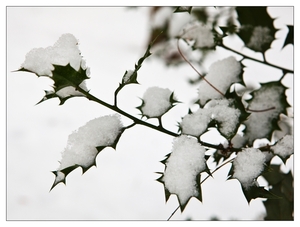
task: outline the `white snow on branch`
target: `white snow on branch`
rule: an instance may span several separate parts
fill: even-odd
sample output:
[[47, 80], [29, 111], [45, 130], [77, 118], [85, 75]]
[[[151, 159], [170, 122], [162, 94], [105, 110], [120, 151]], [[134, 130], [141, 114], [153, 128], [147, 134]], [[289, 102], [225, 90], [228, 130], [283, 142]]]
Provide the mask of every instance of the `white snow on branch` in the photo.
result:
[[84, 167], [88, 167], [92, 165], [95, 161], [96, 155], [99, 153], [96, 147], [101, 146], [109, 146], [113, 145], [118, 137], [122, 131], [123, 126], [119, 115], [115, 114], [116, 115], [109, 115], [96, 118], [88, 122], [83, 126], [69, 135], [68, 140], [67, 146], [62, 154], [62, 159], [59, 166], [58, 170], [62, 170], [68, 167], [76, 165], [76, 164]]
[[246, 148], [239, 152], [233, 163], [234, 171], [233, 178], [234, 178], [238, 179], [244, 188], [247, 189], [251, 186], [253, 186], [256, 182], [256, 178], [260, 175], [264, 168], [264, 165], [266, 158], [265, 154], [258, 149], [254, 148]]
[[[231, 56], [222, 60], [217, 61], [212, 64], [209, 69], [208, 73], [205, 77], [209, 82], [221, 92], [225, 94], [227, 90], [232, 84], [240, 81], [239, 75], [240, 75], [242, 68], [240, 63], [235, 58]], [[223, 96], [211, 86], [206, 81], [202, 80], [198, 89], [198, 97], [202, 106], [210, 99], [215, 99], [220, 98]]]
[[69, 63], [74, 69], [78, 71], [81, 65], [86, 70], [85, 62], [82, 62], [82, 57], [79, 50], [78, 45], [78, 40], [71, 34], [63, 34], [54, 45], [46, 48], [37, 48], [33, 49], [27, 54], [24, 63], [20, 66], [23, 68], [33, 72], [41, 76], [52, 76], [51, 70], [54, 70], [53, 64], [57, 65], [61, 65], [63, 66]]
[[181, 204], [185, 204], [189, 199], [189, 198], [193, 196], [195, 197], [199, 195], [197, 188], [196, 176], [206, 168], [205, 161], [206, 163], [205, 157], [204, 159], [206, 149], [200, 145], [195, 138], [190, 137], [183, 135], [174, 139], [173, 145], [172, 152], [166, 163], [166, 167], [163, 178], [164, 183], [169, 192], [177, 195], [179, 200]]
[[168, 110], [172, 108], [172, 104], [170, 98], [172, 94], [171, 90], [167, 88], [151, 87], [146, 90], [146, 91], [143, 96], [143, 102], [144, 102], [141, 108], [142, 114], [150, 118], [160, 117], [161, 116], [167, 112]]
[[285, 158], [294, 153], [293, 140], [293, 136], [291, 135], [285, 135], [284, 137], [277, 142], [275, 146], [271, 147], [271, 149], [274, 153], [274, 154], [278, 155], [283, 158]]

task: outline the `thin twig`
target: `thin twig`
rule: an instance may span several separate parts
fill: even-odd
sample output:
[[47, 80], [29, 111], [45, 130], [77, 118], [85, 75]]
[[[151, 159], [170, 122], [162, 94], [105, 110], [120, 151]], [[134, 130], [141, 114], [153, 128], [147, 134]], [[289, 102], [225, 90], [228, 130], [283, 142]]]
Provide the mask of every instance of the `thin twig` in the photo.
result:
[[226, 96], [212, 84], [194, 67], [189, 60], [185, 57], [181, 51], [180, 47], [179, 46], [179, 39], [177, 39], [177, 47], [178, 51], [181, 56], [191, 67], [202, 79], [206, 82], [214, 89], [223, 96]]
[[235, 157], [223, 163], [219, 166], [204, 179], [199, 183], [201, 184], [205, 181], [211, 176], [212, 176], [213, 172], [214, 173], [221, 168], [227, 164], [231, 162], [235, 159]]
[[242, 53], [231, 48], [226, 46], [222, 43], [221, 45], [220, 43], [220, 47], [221, 47], [237, 54], [242, 56], [246, 59], [247, 59], [260, 63], [276, 68], [282, 70], [287, 73], [294, 73], [294, 71], [289, 69], [284, 68], [270, 63], [265, 60], [265, 56], [264, 59], [263, 61], [262, 61], [258, 59], [254, 58], [251, 57]]
[[255, 110], [247, 108], [246, 109], [247, 111], [254, 112], [265, 112], [270, 110], [277, 109], [275, 107], [271, 107], [266, 109], [260, 110]]
[[181, 206], [178, 206], [169, 217], [167, 220], [168, 222], [171, 218], [176, 212], [180, 207]]

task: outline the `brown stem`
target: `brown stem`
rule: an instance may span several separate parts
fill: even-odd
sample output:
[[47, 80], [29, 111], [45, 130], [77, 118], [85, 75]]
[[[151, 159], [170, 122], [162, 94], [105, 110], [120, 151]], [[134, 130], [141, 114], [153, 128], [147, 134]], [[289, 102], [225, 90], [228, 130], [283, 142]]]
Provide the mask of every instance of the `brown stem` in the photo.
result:
[[266, 109], [260, 110], [255, 110], [249, 109], [247, 106], [246, 110], [252, 112], [265, 112], [273, 109], [277, 109], [275, 107], [271, 107]]
[[223, 96], [226, 96], [212, 84], [194, 67], [189, 60], [185, 57], [181, 51], [180, 47], [179, 46], [179, 39], [177, 39], [177, 47], [178, 51], [181, 56], [191, 67], [202, 79], [206, 82], [215, 90]]

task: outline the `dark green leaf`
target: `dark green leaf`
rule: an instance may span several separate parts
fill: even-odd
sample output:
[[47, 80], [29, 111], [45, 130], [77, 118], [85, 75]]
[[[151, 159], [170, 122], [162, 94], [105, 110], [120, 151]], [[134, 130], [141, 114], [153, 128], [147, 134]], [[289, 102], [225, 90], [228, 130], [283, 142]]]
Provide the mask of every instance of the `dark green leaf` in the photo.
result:
[[51, 91], [45, 91], [46, 94], [45, 95], [36, 105], [37, 105], [43, 102], [52, 98], [59, 98], [60, 102], [59, 106], [60, 105], [63, 105], [67, 99], [68, 100], [70, 98], [75, 97], [73, 96], [72, 95], [67, 97], [63, 98], [57, 95], [55, 92]]
[[[59, 171], [52, 171], [52, 173], [56, 176], [55, 179], [55, 180], [50, 190], [51, 191], [56, 185], [60, 183], [64, 183], [65, 185], [66, 181], [66, 176], [75, 169], [79, 167], [79, 165], [74, 165], [72, 166], [71, 166]], [[64, 177], [59, 180], [57, 180], [58, 175], [59, 177], [59, 172], [60, 173], [64, 174]]]
[[271, 174], [269, 173], [263, 175], [272, 187], [269, 192], [280, 196], [281, 198], [277, 200], [268, 199], [268, 200], [263, 202], [266, 209], [267, 217], [266, 215], [265, 220], [294, 220], [294, 194], [293, 177], [290, 171], [286, 175], [280, 171], [280, 166], [272, 165], [273, 172]]
[[199, 21], [204, 23], [204, 24], [206, 23], [209, 16], [206, 10], [206, 7], [204, 7], [202, 8], [194, 9], [192, 13], [197, 19]]
[[180, 6], [176, 8], [174, 12], [174, 13], [187, 12], [190, 14], [192, 9], [192, 6]]
[[289, 31], [285, 40], [285, 42], [283, 46], [283, 49], [286, 45], [291, 44], [293, 45], [294, 43], [294, 27], [295, 26], [291, 25], [286, 26], [288, 27]]
[[280, 165], [270, 165], [269, 168], [266, 169], [266, 171], [264, 171], [262, 175], [270, 185], [274, 185], [279, 183], [280, 182], [284, 179], [284, 175], [281, 173], [280, 169]]
[[52, 77], [50, 78], [54, 80], [54, 88], [56, 92], [63, 88], [70, 86], [77, 88], [84, 80], [89, 79], [87, 75], [85, 70], [81, 68], [77, 71], [69, 64], [65, 66], [57, 65], [52, 65], [54, 66], [54, 70], [52, 72]]
[[247, 200], [249, 204], [252, 199], [260, 198], [275, 199], [280, 199], [280, 197], [275, 194], [274, 194], [267, 190], [262, 187], [253, 186], [247, 189], [246, 189], [242, 187], [242, 190], [246, 199], [248, 199]]

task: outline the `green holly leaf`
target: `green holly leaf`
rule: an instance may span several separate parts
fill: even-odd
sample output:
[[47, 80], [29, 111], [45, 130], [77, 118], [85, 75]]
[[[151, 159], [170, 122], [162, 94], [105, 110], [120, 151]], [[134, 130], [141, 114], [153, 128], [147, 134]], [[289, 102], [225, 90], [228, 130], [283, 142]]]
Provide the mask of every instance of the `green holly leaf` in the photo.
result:
[[251, 186], [251, 187], [246, 189], [242, 187], [242, 190], [246, 199], [249, 204], [252, 199], [260, 198], [274, 199], [278, 199], [282, 198], [278, 196], [265, 189], [264, 188], [264, 187]]
[[66, 97], [61, 97], [55, 93], [56, 92], [49, 90], [51, 91], [46, 91], [45, 89], [45, 96], [35, 105], [37, 105], [47, 100], [54, 98], [58, 98], [60, 100], [60, 104], [58, 105], [63, 105], [67, 99], [68, 100], [69, 98], [76, 97], [71, 95]]
[[286, 108], [290, 106], [287, 101], [287, 98], [285, 94], [286, 88], [280, 81], [275, 81], [277, 82], [272, 82], [261, 84], [261, 87], [257, 90], [251, 93], [252, 99], [248, 100], [248, 104], [247, 110], [252, 114], [243, 123], [246, 127], [244, 131], [244, 135], [247, 139], [249, 144], [251, 145], [255, 139], [259, 139], [266, 138], [270, 140], [274, 130], [280, 130], [278, 123], [281, 113], [287, 115]]
[[[52, 76], [44, 75], [46, 76], [54, 81], [54, 91], [45, 91], [45, 96], [36, 104], [39, 104], [47, 100], [54, 98], [59, 98], [60, 100], [60, 105], [64, 104], [65, 101], [70, 98], [73, 97], [80, 95], [80, 93], [74, 94], [73, 96], [70, 92], [70, 94], [65, 96], [61, 96], [59, 95], [61, 90], [66, 88], [68, 87], [73, 88], [75, 93], [76, 90], [83, 81], [90, 78], [87, 75], [87, 70], [80, 67], [78, 71], [77, 71], [69, 64], [65, 65], [67, 66], [56, 65], [52, 65], [54, 66], [54, 70], [52, 70]], [[33, 73], [39, 77], [42, 75], [35, 74], [37, 73], [31, 71], [24, 68], [20, 69], [16, 71], [21, 71]]]
[[198, 21], [203, 22], [205, 25], [209, 17], [209, 15], [206, 10], [206, 7], [202, 7], [204, 8], [198, 8], [193, 10], [192, 14], [196, 17]]
[[176, 8], [174, 12], [175, 13], [188, 12], [190, 15], [192, 8], [192, 6], [180, 6]]
[[268, 182], [272, 187], [269, 191], [274, 194], [280, 196], [280, 199], [272, 200], [274, 199], [269, 199], [263, 202], [266, 209], [267, 217], [266, 215], [265, 220], [294, 220], [293, 214], [294, 210], [294, 196], [293, 177], [291, 173], [292, 172], [284, 173], [280, 170], [280, 165], [271, 165], [268, 171], [264, 172], [262, 175]]
[[286, 45], [291, 44], [293, 45], [294, 43], [294, 27], [293, 25], [289, 25], [287, 26], [289, 31], [285, 40], [283, 47], [283, 49]]
[[267, 11], [267, 7], [262, 7], [236, 7], [236, 11], [238, 15], [238, 19], [241, 25], [239, 30], [238, 35], [244, 42], [247, 47], [255, 51], [260, 52], [264, 52], [270, 48], [271, 44], [275, 39], [275, 34], [277, 30], [275, 29], [273, 24], [274, 20], [270, 16]]
[[54, 66], [54, 70], [52, 72], [52, 77], [50, 77], [54, 82], [54, 89], [56, 92], [63, 88], [70, 86], [75, 87], [79, 87], [79, 86], [84, 80], [89, 79], [86, 72], [88, 70], [80, 68], [77, 72], [70, 64], [65, 65], [67, 66], [56, 65], [52, 65]]

